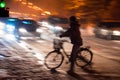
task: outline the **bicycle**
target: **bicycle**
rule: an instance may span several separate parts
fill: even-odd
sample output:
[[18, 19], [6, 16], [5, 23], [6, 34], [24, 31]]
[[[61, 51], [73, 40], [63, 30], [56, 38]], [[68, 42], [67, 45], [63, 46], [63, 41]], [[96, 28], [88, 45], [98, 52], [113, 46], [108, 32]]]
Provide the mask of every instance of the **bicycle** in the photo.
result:
[[[71, 61], [68, 60], [70, 59], [70, 55], [67, 54], [63, 46], [63, 43], [68, 41], [60, 39], [54, 39], [53, 43], [54, 45], [54, 50], [48, 53], [45, 57], [44, 62], [45, 66], [49, 69], [54, 69], [59, 68], [62, 64], [64, 60], [64, 57], [67, 57], [68, 61], [67, 63]], [[85, 46], [87, 47], [80, 47], [78, 51], [77, 52], [76, 62], [75, 62], [77, 66], [82, 67], [82, 68], [91, 64], [93, 57], [93, 52], [91, 51], [89, 46]]]

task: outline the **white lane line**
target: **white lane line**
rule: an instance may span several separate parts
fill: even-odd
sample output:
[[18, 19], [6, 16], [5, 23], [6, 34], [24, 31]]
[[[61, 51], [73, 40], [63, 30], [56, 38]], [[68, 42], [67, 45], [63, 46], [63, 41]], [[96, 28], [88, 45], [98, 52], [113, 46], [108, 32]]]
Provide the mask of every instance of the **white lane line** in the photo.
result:
[[45, 53], [44, 55], [42, 51], [41, 51], [29, 44], [24, 41], [20, 41], [22, 42], [19, 44], [23, 44], [20, 46], [31, 52], [33, 55], [34, 56], [39, 60], [38, 63], [43, 64], [44, 59], [45, 55]]

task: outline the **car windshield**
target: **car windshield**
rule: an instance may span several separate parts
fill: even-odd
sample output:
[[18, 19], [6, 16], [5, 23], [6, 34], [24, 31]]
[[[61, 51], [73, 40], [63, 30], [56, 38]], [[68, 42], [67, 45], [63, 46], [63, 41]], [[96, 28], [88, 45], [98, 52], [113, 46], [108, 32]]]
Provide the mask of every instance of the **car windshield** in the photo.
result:
[[68, 19], [63, 17], [50, 16], [49, 18], [48, 16], [48, 21], [53, 24], [67, 24], [68, 23]]
[[32, 24], [36, 24], [36, 22], [32, 20], [22, 20], [22, 24], [28, 25]]
[[110, 28], [120, 28], [120, 22], [100, 22], [99, 25], [99, 27], [103, 27]]
[[100, 22], [98, 26], [98, 27], [107, 29], [112, 30], [120, 30], [120, 22]]

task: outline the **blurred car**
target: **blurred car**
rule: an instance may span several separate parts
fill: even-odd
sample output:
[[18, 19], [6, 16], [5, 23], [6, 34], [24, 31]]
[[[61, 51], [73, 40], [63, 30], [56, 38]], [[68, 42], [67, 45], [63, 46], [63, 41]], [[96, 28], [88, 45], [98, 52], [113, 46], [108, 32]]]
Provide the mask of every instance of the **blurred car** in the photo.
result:
[[47, 20], [51, 25], [54, 25], [59, 26], [65, 29], [68, 29], [69, 27], [69, 22], [68, 18], [64, 17], [56, 16], [52, 16], [52, 15], [48, 17]]
[[52, 40], [55, 36], [54, 32], [49, 29], [50, 28], [44, 27], [39, 27], [41, 28], [37, 29], [37, 32], [41, 33], [40, 34], [40, 38], [43, 39], [50, 41], [52, 41]]
[[10, 35], [11, 33], [11, 37], [13, 35], [16, 37], [14, 38], [18, 40], [20, 37], [18, 30], [19, 19], [17, 18], [9, 18], [6, 20], [6, 24], [5, 29], [6, 34]]
[[4, 34], [4, 29], [6, 24], [5, 23], [5, 19], [4, 18], [0, 18], [0, 36], [1, 38]]
[[48, 23], [50, 22], [46, 22], [42, 21], [43, 22], [39, 22], [41, 26], [41, 27], [38, 28], [37, 31], [40, 35], [41, 40], [42, 39], [51, 40], [56, 36], [59, 36], [63, 31], [64, 33], [64, 29], [62, 27], [58, 26], [54, 26], [50, 24]]
[[96, 28], [95, 26], [94, 32], [96, 37], [110, 40], [120, 40], [120, 22], [100, 22]]
[[39, 36], [40, 35], [36, 32], [38, 27], [40, 26], [38, 25], [37, 21], [30, 19], [22, 19], [21, 21], [20, 19], [19, 26], [19, 30], [18, 30], [21, 38], [26, 37], [26, 38], [29, 37]]
[[19, 24], [19, 28], [20, 32], [35, 32], [38, 27], [38, 25], [36, 21], [28, 19], [25, 19], [21, 20]]
[[[1, 34], [4, 34], [2, 35], [5, 38], [14, 40], [13, 39], [16, 40], [16, 39], [19, 39], [19, 34], [17, 30], [18, 28], [19, 19], [18, 18], [11, 18], [11, 17], [8, 17], [8, 18], [1, 18], [1, 20], [0, 20], [0, 32]], [[3, 35], [4, 35], [4, 36]]]
[[13, 39], [13, 38], [17, 40], [17, 41], [21, 39], [21, 37], [29, 37], [33, 36], [31, 37], [35, 36], [39, 36], [40, 35], [36, 33], [37, 28], [39, 27], [36, 21], [28, 19], [21, 19], [23, 20], [16, 18], [12, 18], [8, 17], [10, 18], [2, 18], [4, 19], [0, 18], [0, 35], [2, 38], [4, 34], [5, 36], [3, 37], [7, 36], [5, 37], [8, 38]]

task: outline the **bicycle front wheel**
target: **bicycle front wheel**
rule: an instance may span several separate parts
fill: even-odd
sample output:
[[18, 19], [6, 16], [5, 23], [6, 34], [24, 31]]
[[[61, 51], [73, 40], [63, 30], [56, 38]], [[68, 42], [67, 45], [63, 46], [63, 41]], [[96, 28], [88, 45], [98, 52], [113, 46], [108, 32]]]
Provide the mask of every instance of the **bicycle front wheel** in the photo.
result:
[[76, 62], [77, 66], [82, 67], [84, 67], [88, 65], [92, 62], [93, 54], [89, 49], [85, 48], [86, 49], [79, 50], [77, 55]]
[[59, 67], [60, 67], [63, 62], [64, 58], [63, 54], [61, 52], [53, 51], [51, 52], [49, 52], [46, 56], [44, 62], [45, 66], [49, 69], [55, 69]]

